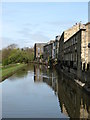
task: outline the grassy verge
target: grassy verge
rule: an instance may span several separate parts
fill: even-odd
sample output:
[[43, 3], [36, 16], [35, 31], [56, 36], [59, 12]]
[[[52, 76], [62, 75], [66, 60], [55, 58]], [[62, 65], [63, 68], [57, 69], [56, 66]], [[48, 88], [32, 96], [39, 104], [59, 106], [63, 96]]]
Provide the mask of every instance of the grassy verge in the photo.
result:
[[26, 66], [26, 64], [13, 64], [15, 65], [10, 65], [2, 68], [2, 81], [10, 76], [22, 68]]

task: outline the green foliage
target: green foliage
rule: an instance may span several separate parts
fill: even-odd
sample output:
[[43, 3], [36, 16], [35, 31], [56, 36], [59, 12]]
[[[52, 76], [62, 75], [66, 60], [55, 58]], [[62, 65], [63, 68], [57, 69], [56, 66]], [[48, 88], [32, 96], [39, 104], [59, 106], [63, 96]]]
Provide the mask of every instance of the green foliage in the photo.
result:
[[7, 58], [3, 60], [2, 61], [2, 65], [8, 65], [8, 58]]
[[34, 48], [21, 48], [23, 49], [15, 48], [16, 47], [12, 48], [8, 47], [2, 50], [2, 57], [3, 55], [2, 60], [2, 65], [4, 66], [9, 64], [20, 63], [28, 63], [29, 61], [33, 61], [34, 54], [33, 49]]
[[8, 77], [10, 76], [18, 70], [26, 66], [26, 64], [12, 64], [10, 65], [9, 65], [5, 67], [2, 68], [2, 80], [3, 80]]

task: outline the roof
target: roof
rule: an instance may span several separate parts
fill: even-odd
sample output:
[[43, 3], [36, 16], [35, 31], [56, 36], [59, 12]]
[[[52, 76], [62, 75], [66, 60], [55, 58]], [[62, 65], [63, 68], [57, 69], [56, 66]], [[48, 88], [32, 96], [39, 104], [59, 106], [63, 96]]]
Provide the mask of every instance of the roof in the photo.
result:
[[82, 28], [78, 31], [67, 40], [63, 43], [65, 43], [72, 38], [78, 33], [83, 30], [83, 31], [87, 30], [84, 28]]
[[90, 22], [89, 22], [84, 25], [86, 25], [90, 24]]
[[34, 43], [37, 45], [45, 44], [47, 43]]

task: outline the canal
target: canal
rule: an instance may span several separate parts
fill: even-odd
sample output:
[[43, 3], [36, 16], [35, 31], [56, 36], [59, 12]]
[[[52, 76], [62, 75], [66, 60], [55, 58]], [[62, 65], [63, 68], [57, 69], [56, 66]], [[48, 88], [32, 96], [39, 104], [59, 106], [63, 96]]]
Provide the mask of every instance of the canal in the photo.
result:
[[19, 71], [12, 76], [7, 79], [1, 83], [0, 82], [0, 86], [2, 83], [2, 117], [5, 118], [86, 118], [90, 119], [90, 96], [87, 94], [76, 84], [69, 78], [61, 72], [58, 73], [55, 69], [47, 69], [47, 67], [46, 66], [36, 65], [30, 64], [32, 65], [29, 65], [23, 69]]

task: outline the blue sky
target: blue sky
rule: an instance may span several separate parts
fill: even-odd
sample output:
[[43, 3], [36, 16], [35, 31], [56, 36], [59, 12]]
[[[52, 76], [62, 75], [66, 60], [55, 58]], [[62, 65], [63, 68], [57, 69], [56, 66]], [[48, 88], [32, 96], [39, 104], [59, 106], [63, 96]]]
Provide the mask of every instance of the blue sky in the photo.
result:
[[47, 42], [50, 40], [55, 39], [56, 34], [57, 35], [61, 35], [63, 31], [69, 28], [75, 24], [76, 23], [82, 21], [82, 23], [84, 23], [88, 22], [88, 3], [83, 2], [79, 3], [79, 2], [68, 3], [64, 2], [58, 3], [52, 2], [48, 3], [43, 3], [37, 2], [39, 3], [23, 2], [9, 3], [11, 2], [7, 3], [3, 3], [2, 6], [2, 23], [3, 21], [2, 28], [2, 33], [3, 47], [5, 47], [10, 44], [15, 43], [19, 45], [19, 47], [31, 47], [37, 42]]
[[89, 0], [88, 7], [88, 20], [90, 23], [90, 2]]

